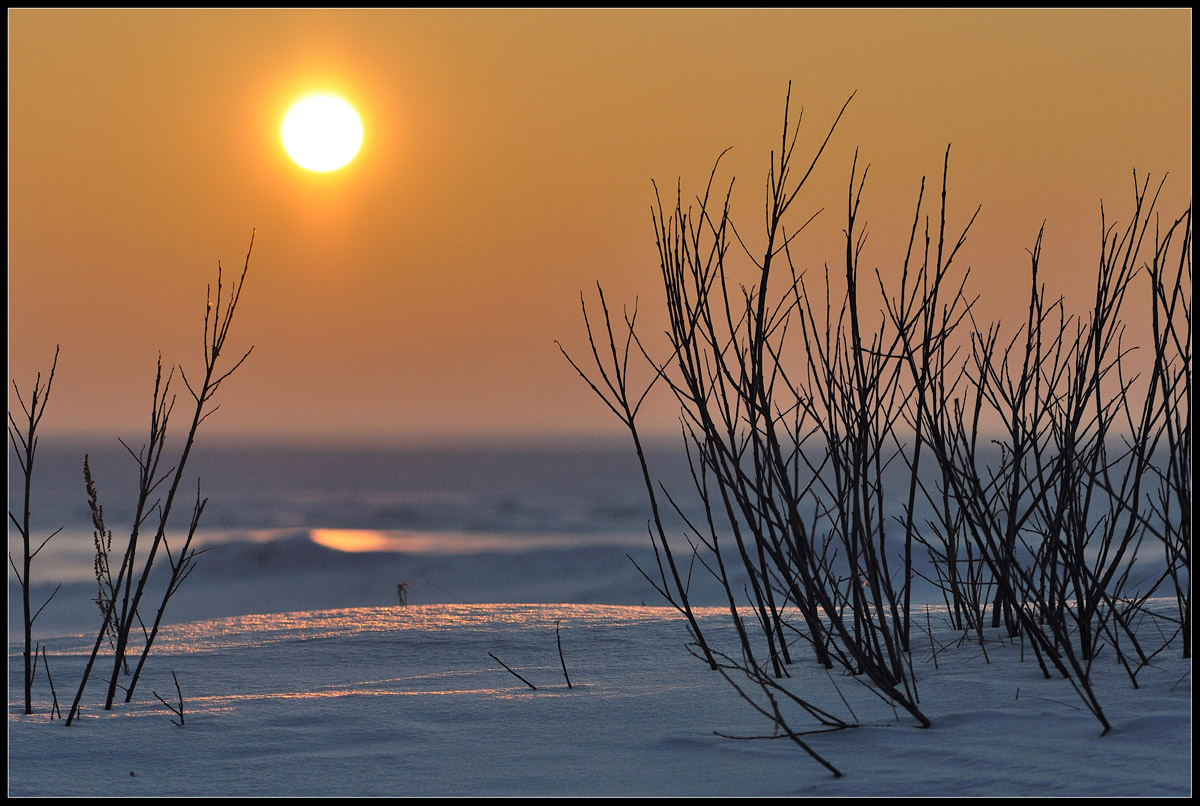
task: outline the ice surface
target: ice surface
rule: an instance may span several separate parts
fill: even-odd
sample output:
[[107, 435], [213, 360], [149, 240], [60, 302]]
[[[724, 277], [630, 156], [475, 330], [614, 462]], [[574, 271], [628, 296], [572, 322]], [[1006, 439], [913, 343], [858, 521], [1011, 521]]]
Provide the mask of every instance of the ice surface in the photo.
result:
[[[9, 582], [9, 794], [17, 796], [427, 795], [930, 796], [969, 795], [1188, 795], [1191, 789], [1191, 675], [1176, 646], [1157, 655], [1134, 687], [1109, 651], [1093, 665], [1098, 695], [1115, 730], [1105, 736], [1066, 680], [1044, 679], [1026, 648], [988, 630], [985, 653], [975, 638], [950, 631], [927, 589], [931, 635], [919, 634], [913, 660], [922, 708], [934, 724], [922, 731], [849, 677], [824, 672], [800, 646], [789, 686], [861, 727], [806, 738], [846, 775], [836, 779], [786, 739], [768, 738], [772, 725], [746, 704], [728, 682], [689, 654], [687, 624], [661, 601], [629, 560], [653, 565], [635, 467], [621, 450], [566, 451], [210, 451], [196, 461], [213, 504], [199, 540], [208, 550], [174, 600], [133, 702], [105, 713], [100, 707], [103, 672], [92, 675], [81, 720], [70, 728], [47, 718], [51, 689], [39, 668], [34, 716], [22, 714], [19, 590]], [[45, 449], [35, 522], [68, 527], [35, 564], [35, 601], [66, 582], [36, 623], [60, 702], [71, 700], [98, 625], [88, 520], [73, 451]], [[117, 539], [120, 525], [119, 455], [93, 457], [92, 465]], [[713, 607], [700, 615], [705, 634], [732, 653], [735, 642], [727, 611]], [[183, 690], [186, 725], [178, 728], [154, 692], [174, 702], [174, 671]], [[694, 601], [717, 606], [723, 598], [696, 576]], [[567, 689], [557, 650], [557, 624], [573, 688]], [[532, 691], [491, 658], [490, 652], [538, 687]], [[399, 583], [408, 583], [408, 607], [398, 606]], [[795, 728], [819, 728], [797, 716]]]
[[[19, 715], [19, 653], [10, 645], [9, 794], [106, 796], [339, 795], [663, 795], [694, 796], [819, 795], [932, 796], [965, 795], [1187, 795], [1190, 791], [1190, 665], [1172, 652], [1141, 673], [1136, 691], [1115, 663], [1097, 663], [1097, 686], [1115, 730], [1104, 737], [1065, 680], [1043, 679], [1033, 661], [1020, 662], [1020, 647], [988, 634], [987, 661], [977, 643], [947, 630], [933, 613], [937, 669], [924, 650], [916, 660], [922, 704], [934, 727], [919, 730], [845, 675], [829, 676], [805, 656], [790, 669], [806, 696], [845, 717], [844, 695], [862, 727], [807, 737], [812, 745], [846, 774], [837, 780], [785, 739], [724, 739], [770, 735], [770, 724], [747, 707], [728, 683], [686, 652], [686, 624], [669, 608], [572, 605], [471, 604], [360, 608], [217, 619], [170, 627], [164, 632], [134, 702], [106, 714], [90, 691], [82, 719], [70, 728], [46, 718], [49, 689], [40, 678], [38, 715]], [[80, 670], [90, 637], [49, 640], [51, 669], [61, 698]], [[721, 645], [733, 640], [726, 613], [712, 608], [701, 613], [702, 628]], [[185, 725], [179, 728], [151, 691], [175, 701], [171, 671], [177, 674], [184, 695]], [[533, 691], [488, 656], [491, 652], [538, 688]], [[556, 647], [557, 624], [572, 688], [567, 687]]]

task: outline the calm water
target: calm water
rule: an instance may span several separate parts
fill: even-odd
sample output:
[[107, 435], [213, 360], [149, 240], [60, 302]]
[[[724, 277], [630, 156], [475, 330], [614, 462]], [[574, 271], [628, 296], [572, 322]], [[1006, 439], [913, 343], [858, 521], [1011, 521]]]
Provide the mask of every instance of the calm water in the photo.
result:
[[[631, 565], [627, 553], [649, 570], [655, 562], [647, 531], [649, 508], [636, 456], [624, 440], [599, 443], [467, 444], [361, 448], [200, 443], [188, 466], [183, 496], [177, 503], [171, 540], [180, 540], [193, 504], [197, 477], [208, 500], [197, 544], [222, 548], [204, 556], [195, 579], [188, 582], [178, 610], [196, 617], [227, 615], [238, 598], [237, 613], [393, 603], [398, 581], [412, 581], [414, 601], [590, 602], [620, 604], [662, 601]], [[88, 618], [94, 618], [93, 532], [81, 470], [87, 452], [117, 552], [123, 550], [131, 525], [137, 466], [118, 442], [98, 439], [85, 442], [42, 441], [37, 459], [33, 505], [35, 536], [64, 527], [35, 561], [35, 584], [69, 583], [66, 592]], [[651, 472], [694, 513], [695, 493], [680, 448], [665, 442], [650, 451]], [[900, 514], [908, 482], [898, 475], [886, 491], [889, 513]], [[721, 604], [723, 597], [696, 569], [698, 604]], [[20, 507], [21, 477], [10, 450], [9, 502]], [[913, 600], [939, 603], [941, 594], [917, 579]], [[914, 556], [922, 575], [934, 576], [922, 548]], [[678, 518], [668, 525], [684, 553], [683, 524]], [[893, 551], [901, 550], [899, 525], [891, 529]], [[10, 630], [16, 588], [10, 568]], [[66, 624], [68, 602], [53, 604]], [[10, 528], [10, 552], [21, 555]]]
[[[621, 441], [605, 443], [561, 443], [536, 445], [464, 445], [358, 448], [270, 445], [198, 444], [190, 460], [173, 520], [182, 529], [194, 501], [196, 479], [208, 501], [202, 520], [203, 540], [213, 542], [237, 539], [262, 540], [303, 530], [360, 530], [424, 534], [424, 543], [394, 546], [398, 551], [436, 548], [436, 535], [445, 534], [449, 551], [467, 535], [515, 538], [527, 534], [532, 548], [554, 534], [556, 540], [618, 534], [644, 535], [648, 508], [636, 456]], [[138, 467], [115, 439], [65, 442], [43, 441], [36, 457], [32, 511], [35, 532], [47, 534], [62, 525], [65, 531], [48, 546], [70, 576], [91, 577], [92, 527], [82, 473], [83, 457], [87, 453], [107, 523], [118, 540], [130, 530]], [[664, 478], [682, 484], [678, 461], [667, 461], [675, 452], [663, 446], [657, 464]], [[9, 500], [19, 508], [23, 488], [18, 467], [10, 449]]]

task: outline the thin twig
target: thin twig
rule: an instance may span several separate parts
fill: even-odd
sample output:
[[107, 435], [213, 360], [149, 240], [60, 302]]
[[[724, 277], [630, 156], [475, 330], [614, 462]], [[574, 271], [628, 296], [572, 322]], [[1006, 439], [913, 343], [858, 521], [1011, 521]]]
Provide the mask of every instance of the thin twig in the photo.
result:
[[524, 683], [530, 688], [537, 691], [536, 686], [535, 686], [516, 672], [497, 657], [493, 653], [489, 652], [488, 655], [499, 663], [508, 671]]
[[556, 637], [558, 646], [558, 650], [565, 678], [569, 689], [573, 688], [568, 674], [563, 655], [562, 645], [560, 631], [560, 622], [556, 620]]

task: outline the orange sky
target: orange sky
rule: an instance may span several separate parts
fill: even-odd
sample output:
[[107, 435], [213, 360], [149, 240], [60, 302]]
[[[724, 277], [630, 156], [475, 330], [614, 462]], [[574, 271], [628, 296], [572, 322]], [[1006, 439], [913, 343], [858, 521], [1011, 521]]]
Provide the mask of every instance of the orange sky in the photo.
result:
[[[24, 391], [62, 346], [45, 432], [142, 433], [156, 360], [198, 366], [204, 291], [220, 259], [228, 271], [240, 268], [252, 228], [258, 231], [251, 271], [230, 343], [255, 349], [250, 361], [220, 390], [221, 410], [205, 427], [224, 434], [308, 437], [596, 433], [619, 427], [563, 360], [553, 341], [583, 350], [578, 294], [600, 280], [614, 303], [639, 298], [649, 328], [661, 299], [650, 216], [652, 183], [695, 191], [722, 149], [746, 232], [759, 220], [768, 152], [778, 141], [787, 83], [806, 113], [801, 145], [819, 140], [848, 95], [858, 91], [801, 204], [807, 213], [826, 208], [802, 244], [805, 263], [815, 269], [838, 258], [846, 184], [855, 147], [872, 167], [862, 207], [871, 235], [864, 263], [892, 267], [902, 258], [920, 178], [939, 177], [945, 144], [952, 142], [950, 221], [961, 227], [980, 203], [984, 206], [963, 254], [988, 315], [1000, 316], [1026, 294], [1027, 254], [1042, 221], [1048, 222], [1042, 272], [1052, 293], [1086, 293], [1098, 255], [1099, 203], [1122, 222], [1129, 217], [1133, 173], [1171, 174], [1161, 209], [1176, 217], [1191, 197], [1191, 11], [9, 11], [9, 375]], [[294, 166], [279, 145], [279, 127], [291, 101], [318, 88], [335, 91], [358, 107], [366, 132], [362, 151], [346, 169], [318, 176]]]

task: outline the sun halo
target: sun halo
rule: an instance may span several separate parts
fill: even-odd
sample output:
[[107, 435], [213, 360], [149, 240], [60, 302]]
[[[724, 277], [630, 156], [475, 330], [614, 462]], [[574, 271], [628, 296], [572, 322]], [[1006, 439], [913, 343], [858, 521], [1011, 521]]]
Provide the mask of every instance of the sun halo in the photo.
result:
[[316, 172], [330, 172], [343, 167], [355, 157], [361, 146], [363, 138], [362, 123], [352, 106], [334, 95], [318, 94], [303, 98], [291, 107], [282, 125], [281, 136], [285, 150], [295, 163], [308, 170]]

